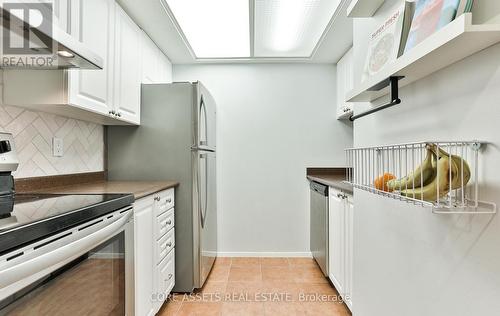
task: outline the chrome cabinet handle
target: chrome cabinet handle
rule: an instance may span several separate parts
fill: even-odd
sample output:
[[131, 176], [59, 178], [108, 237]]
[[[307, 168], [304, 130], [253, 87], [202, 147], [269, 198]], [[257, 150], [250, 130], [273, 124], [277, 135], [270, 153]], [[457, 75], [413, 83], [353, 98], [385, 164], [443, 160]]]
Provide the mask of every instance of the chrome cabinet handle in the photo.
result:
[[166, 203], [171, 203], [172, 201], [171, 197], [170, 199], [169, 197], [166, 201]]
[[171, 280], [173, 276], [173, 274], [169, 274], [168, 279], [169, 280]]
[[347, 195], [342, 193], [338, 193], [337, 196], [338, 198], [343, 199], [347, 199]]
[[165, 246], [170, 247], [172, 246], [172, 242], [168, 242], [170, 243], [166, 243], [168, 244]]
[[166, 225], [171, 225], [172, 223], [171, 219], [170, 221], [169, 219], [166, 223]]

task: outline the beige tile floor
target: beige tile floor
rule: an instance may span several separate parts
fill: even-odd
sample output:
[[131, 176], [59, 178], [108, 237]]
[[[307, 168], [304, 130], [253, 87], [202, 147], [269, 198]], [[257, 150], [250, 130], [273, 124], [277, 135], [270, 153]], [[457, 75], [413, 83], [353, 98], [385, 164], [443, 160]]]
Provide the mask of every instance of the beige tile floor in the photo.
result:
[[198, 315], [208, 316], [212, 315], [237, 316], [256, 315], [291, 316], [296, 315], [317, 316], [348, 316], [350, 313], [336, 291], [328, 282], [313, 259], [305, 258], [218, 258], [204, 288], [191, 295], [175, 294], [164, 305], [158, 315], [162, 316], [179, 315]]

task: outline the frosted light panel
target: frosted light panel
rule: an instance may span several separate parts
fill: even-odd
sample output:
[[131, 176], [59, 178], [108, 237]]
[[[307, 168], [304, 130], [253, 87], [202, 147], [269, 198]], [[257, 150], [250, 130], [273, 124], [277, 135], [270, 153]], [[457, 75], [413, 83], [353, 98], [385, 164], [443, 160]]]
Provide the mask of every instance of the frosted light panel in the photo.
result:
[[310, 57], [339, 5], [341, 0], [255, 0], [255, 26], [254, 53], [255, 57]]
[[186, 38], [193, 50], [197, 58], [213, 58], [246, 57], [250, 56], [249, 6], [248, 0], [165, 0], [182, 30]]

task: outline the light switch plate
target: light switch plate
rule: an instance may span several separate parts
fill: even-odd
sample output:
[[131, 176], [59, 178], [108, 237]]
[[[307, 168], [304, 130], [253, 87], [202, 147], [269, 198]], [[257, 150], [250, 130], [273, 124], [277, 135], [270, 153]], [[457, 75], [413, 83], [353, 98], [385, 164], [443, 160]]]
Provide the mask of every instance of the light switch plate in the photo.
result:
[[54, 137], [52, 140], [52, 144], [53, 154], [54, 157], [63, 157], [64, 153], [64, 146], [63, 139]]

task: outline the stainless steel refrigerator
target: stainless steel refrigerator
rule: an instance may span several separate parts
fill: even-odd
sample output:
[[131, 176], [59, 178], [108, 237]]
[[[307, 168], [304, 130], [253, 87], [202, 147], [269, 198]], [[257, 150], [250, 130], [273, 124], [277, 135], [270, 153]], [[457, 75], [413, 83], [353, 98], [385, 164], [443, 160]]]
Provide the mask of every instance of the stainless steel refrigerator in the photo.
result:
[[216, 188], [216, 104], [209, 92], [200, 82], [194, 83], [150, 84], [142, 85], [141, 127], [108, 127], [108, 175], [110, 180], [175, 180], [181, 182], [176, 191], [175, 203], [176, 273], [175, 292], [188, 292], [203, 286], [216, 258], [217, 250], [217, 211]]

